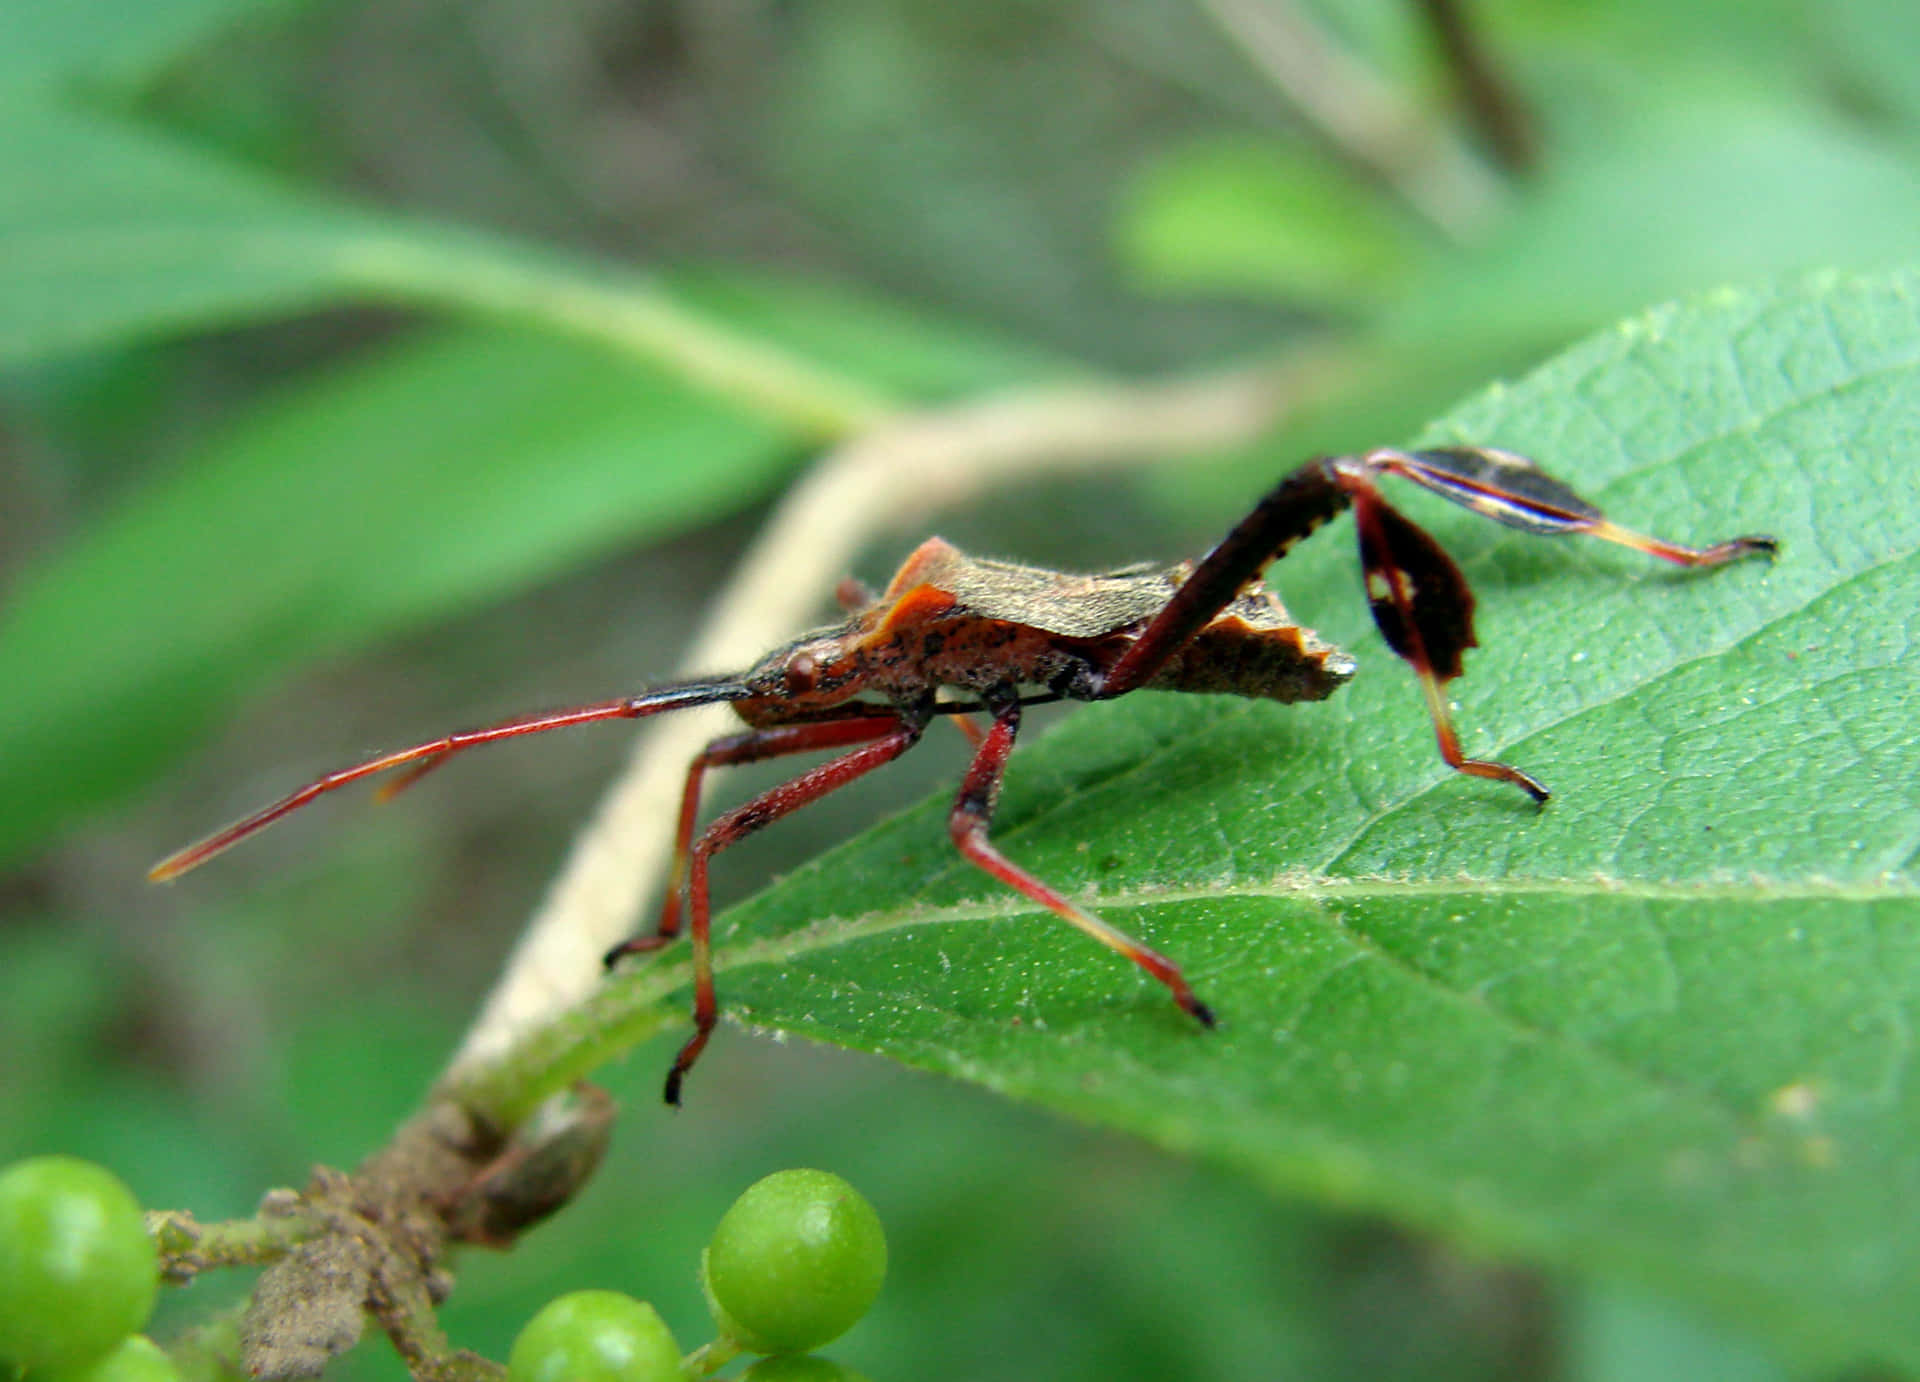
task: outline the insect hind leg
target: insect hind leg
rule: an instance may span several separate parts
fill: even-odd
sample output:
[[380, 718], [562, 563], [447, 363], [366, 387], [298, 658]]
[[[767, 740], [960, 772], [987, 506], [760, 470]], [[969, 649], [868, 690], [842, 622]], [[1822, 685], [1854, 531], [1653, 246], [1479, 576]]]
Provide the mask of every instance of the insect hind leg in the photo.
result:
[[1663, 560], [1692, 567], [1713, 567], [1751, 554], [1773, 555], [1779, 544], [1771, 537], [1748, 534], [1697, 549], [1640, 534], [1610, 522], [1599, 508], [1524, 457], [1492, 448], [1458, 447], [1406, 452], [1386, 448], [1330, 462], [1333, 477], [1354, 507], [1368, 598], [1382, 636], [1419, 676], [1443, 759], [1459, 772], [1511, 782], [1540, 803], [1550, 795], [1539, 781], [1511, 765], [1465, 757], [1452, 721], [1444, 686], [1462, 673], [1464, 652], [1478, 644], [1472, 621], [1474, 598], [1464, 575], [1434, 539], [1387, 503], [1375, 482], [1378, 475], [1396, 474], [1502, 525], [1540, 536], [1582, 534], [1638, 550]]
[[1375, 450], [1350, 463], [1369, 472], [1396, 474], [1495, 521], [1540, 536], [1580, 534], [1637, 550], [1671, 563], [1692, 567], [1711, 567], [1754, 554], [1775, 555], [1779, 542], [1767, 535], [1742, 535], [1697, 549], [1633, 531], [1608, 520], [1598, 507], [1521, 455], [1493, 448], [1461, 446], [1406, 452], [1389, 449]]

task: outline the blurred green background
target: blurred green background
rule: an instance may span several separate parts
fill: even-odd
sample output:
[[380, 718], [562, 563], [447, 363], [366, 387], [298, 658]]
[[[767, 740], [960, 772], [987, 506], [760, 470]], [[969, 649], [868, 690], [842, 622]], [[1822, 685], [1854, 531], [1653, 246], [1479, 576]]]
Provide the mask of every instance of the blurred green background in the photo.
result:
[[[1269, 358], [1323, 361], [1325, 392], [1258, 447], [1127, 481], [1041, 484], [939, 520], [960, 545], [1077, 567], [1194, 551], [1299, 454], [1402, 440], [1458, 395], [1648, 303], [1783, 271], [1893, 263], [1920, 251], [1920, 11], [1907, 0], [1500, 0], [1468, 7], [1471, 34], [1515, 102], [1525, 153], [1504, 152], [1437, 40], [1439, 7], [1375, 0], [1304, 4], [835, 1], [363, 0], [8, 0], [0, 75], [0, 559], [0, 1159], [56, 1148], [107, 1161], [152, 1205], [243, 1215], [264, 1189], [374, 1148], [438, 1071], [622, 748], [617, 729], [502, 750], [378, 813], [343, 801], [165, 892], [143, 884], [147, 864], [206, 828], [360, 753], [526, 708], [617, 693], [665, 672], [780, 487], [869, 398], [911, 405], [1069, 377], [1153, 377]], [[603, 1284], [652, 1298], [689, 1346], [703, 1338], [694, 1264], [710, 1225], [747, 1181], [787, 1164], [842, 1172], [877, 1202], [892, 1237], [894, 1273], [874, 1315], [832, 1353], [875, 1377], [1754, 1378], [1778, 1370], [1749, 1340], [1613, 1287], [1483, 1262], [1377, 1222], [1276, 1202], [1234, 1178], [869, 1060], [726, 1035], [707, 1057], [688, 1113], [657, 1109], [658, 1048], [603, 1073], [626, 1109], [611, 1158], [583, 1205], [507, 1256], [469, 1256], [446, 1321], [457, 1343], [497, 1356], [536, 1304], [560, 1290]], [[619, 281], [797, 361], [838, 405], [812, 421], [763, 399], [692, 388], [668, 352], [632, 351], [567, 317], [559, 287], [591, 286], [610, 264], [648, 273]], [[728, 855], [716, 891], [732, 900], [955, 774], [962, 748], [936, 741], [893, 771]], [[335, 1375], [399, 1376], [385, 1345], [370, 1343]], [[209, 1282], [166, 1307], [186, 1323], [234, 1287]], [[860, 574], [882, 578], [907, 538], [867, 555]]]

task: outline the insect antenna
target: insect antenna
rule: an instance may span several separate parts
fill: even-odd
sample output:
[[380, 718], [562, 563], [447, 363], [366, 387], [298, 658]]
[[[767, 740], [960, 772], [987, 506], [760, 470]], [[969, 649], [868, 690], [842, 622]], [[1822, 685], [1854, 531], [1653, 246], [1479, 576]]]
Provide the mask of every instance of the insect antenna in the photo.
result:
[[271, 804], [209, 836], [170, 855], [153, 866], [147, 877], [154, 882], [170, 881], [326, 793], [388, 770], [404, 767], [408, 770], [381, 789], [376, 798], [384, 801], [409, 786], [457, 752], [510, 738], [607, 720], [641, 718], [665, 712], [749, 698], [755, 691], [737, 677], [674, 683], [629, 696], [565, 709], [521, 716], [481, 728], [454, 732], [433, 740], [396, 750], [320, 777]]

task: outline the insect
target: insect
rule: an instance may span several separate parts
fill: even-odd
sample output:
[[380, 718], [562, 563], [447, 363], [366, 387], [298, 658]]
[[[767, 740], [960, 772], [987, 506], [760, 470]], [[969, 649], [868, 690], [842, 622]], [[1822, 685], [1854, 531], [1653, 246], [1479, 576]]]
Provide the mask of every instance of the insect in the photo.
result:
[[[845, 621], [806, 633], [737, 674], [669, 684], [628, 696], [450, 734], [328, 774], [154, 866], [154, 881], [172, 879], [322, 794], [386, 770], [405, 769], [382, 789], [383, 800], [463, 750], [517, 736], [725, 701], [749, 728], [711, 742], [689, 767], [663, 906], [655, 929], [613, 948], [605, 963], [665, 947], [689, 922], [694, 968], [694, 1029], [667, 1073], [665, 1101], [678, 1104], [683, 1080], [705, 1047], [719, 1013], [712, 970], [708, 873], [711, 855], [906, 753], [936, 717], [990, 716], [984, 732], [962, 718], [975, 750], [948, 818], [956, 848], [984, 871], [1142, 967], [1203, 1027], [1215, 1020], [1174, 962], [1103, 921], [1006, 857], [992, 843], [989, 827], [1024, 707], [1042, 702], [1107, 700], [1141, 689], [1229, 694], [1287, 702], [1324, 699], [1354, 675], [1354, 660], [1293, 621], [1259, 579], [1266, 566], [1339, 512], [1354, 509], [1366, 594], [1380, 633], [1422, 684], [1442, 759], [1461, 773], [1509, 782], [1542, 803], [1549, 790], [1518, 767], [1465, 756], [1444, 693], [1474, 645], [1474, 597], [1461, 571], [1433, 538], [1387, 503], [1377, 481], [1397, 475], [1501, 524], [1540, 536], [1585, 534], [1685, 566], [1708, 567], [1778, 548], [1770, 536], [1741, 536], [1696, 550], [1624, 529], [1522, 455], [1468, 446], [1409, 451], [1389, 449], [1311, 460], [1286, 476], [1200, 561], [1082, 576], [970, 557], [937, 537], [918, 546], [878, 595], [851, 583], [842, 587]], [[717, 817], [696, 834], [702, 778], [709, 768], [837, 749], [837, 755]]]

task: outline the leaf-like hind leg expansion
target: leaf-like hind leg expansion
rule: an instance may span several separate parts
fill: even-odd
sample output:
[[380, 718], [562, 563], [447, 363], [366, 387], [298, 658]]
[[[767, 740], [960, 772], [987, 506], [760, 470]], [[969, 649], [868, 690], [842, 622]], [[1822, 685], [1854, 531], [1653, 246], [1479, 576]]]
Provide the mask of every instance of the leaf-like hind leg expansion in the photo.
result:
[[1196, 997], [1177, 964], [1077, 906], [1055, 889], [1010, 861], [988, 839], [991, 820], [1020, 721], [1021, 705], [1011, 691], [988, 699], [994, 710], [994, 722], [986, 732], [959, 791], [949, 817], [950, 835], [962, 855], [981, 869], [1134, 962], [1169, 989], [1176, 1003], [1205, 1026], [1214, 1026], [1215, 1018], [1210, 1008]]
[[1628, 547], [1678, 565], [1712, 567], [1752, 554], [1774, 555], [1779, 542], [1766, 535], [1744, 535], [1696, 549], [1638, 533], [1610, 522], [1596, 506], [1522, 456], [1492, 448], [1454, 447], [1407, 452], [1384, 449], [1368, 453], [1357, 464], [1368, 472], [1397, 474], [1499, 523], [1541, 536], [1580, 534]]
[[1420, 681], [1442, 757], [1453, 769], [1469, 775], [1511, 782], [1539, 804], [1549, 799], [1548, 789], [1531, 775], [1505, 763], [1466, 757], [1448, 707], [1445, 684], [1462, 673], [1464, 651], [1478, 645], [1472, 622], [1475, 597], [1459, 568], [1432, 537], [1392, 508], [1365, 474], [1341, 472], [1341, 482], [1353, 501], [1367, 595], [1375, 620], [1386, 642], [1414, 671]]
[[1419, 677], [1444, 761], [1460, 772], [1514, 783], [1539, 803], [1550, 795], [1538, 780], [1510, 765], [1465, 757], [1448, 706], [1445, 684], [1463, 673], [1463, 653], [1477, 644], [1472, 621], [1474, 598], [1463, 573], [1432, 537], [1389, 505], [1374, 482], [1378, 474], [1397, 474], [1494, 521], [1539, 536], [1582, 534], [1623, 545], [1680, 565], [1713, 566], [1751, 554], [1772, 555], [1778, 548], [1774, 538], [1750, 534], [1695, 550], [1613, 525], [1595, 506], [1523, 456], [1488, 448], [1459, 447], [1407, 452], [1385, 449], [1324, 463], [1354, 507], [1368, 600], [1384, 639]]
[[1510, 782], [1541, 803], [1549, 793], [1535, 778], [1510, 765], [1465, 757], [1448, 706], [1444, 685], [1461, 674], [1463, 653], [1477, 644], [1472, 625], [1474, 599], [1463, 574], [1433, 539], [1387, 504], [1376, 483], [1379, 475], [1396, 474], [1496, 522], [1540, 536], [1582, 534], [1628, 547], [1679, 565], [1707, 567], [1778, 549], [1773, 537], [1747, 535], [1695, 549], [1638, 533], [1608, 521], [1598, 508], [1524, 457], [1492, 448], [1454, 447], [1409, 452], [1390, 449], [1310, 461], [1285, 477], [1203, 560], [1115, 663], [1074, 694], [1102, 700], [1143, 686], [1274, 560], [1341, 510], [1355, 507], [1368, 599], [1386, 642], [1419, 676], [1443, 760], [1462, 773]]
[[[765, 826], [892, 761], [918, 741], [926, 723], [926, 714], [867, 716], [855, 720], [791, 726], [767, 732], [767, 738], [779, 737], [775, 748], [730, 760], [739, 761], [844, 745], [852, 735], [873, 740], [773, 788], [712, 821], [688, 851], [685, 891], [690, 922], [695, 979], [694, 1033], [682, 1047], [667, 1075], [663, 1095], [666, 1104], [679, 1105], [682, 1082], [706, 1045], [718, 1016], [711, 957], [708, 864], [711, 856]], [[609, 963], [628, 951], [654, 948], [647, 940], [617, 948], [608, 957]], [[753, 734], [736, 741], [745, 749], [764, 748]]]

